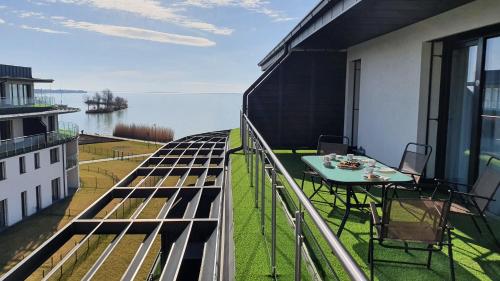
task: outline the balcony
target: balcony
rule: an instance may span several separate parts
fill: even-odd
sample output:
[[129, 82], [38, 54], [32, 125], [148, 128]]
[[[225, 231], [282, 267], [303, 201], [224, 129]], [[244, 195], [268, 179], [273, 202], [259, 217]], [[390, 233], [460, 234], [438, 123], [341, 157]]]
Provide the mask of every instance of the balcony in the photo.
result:
[[25, 97], [16, 99], [6, 98], [0, 98], [0, 115], [11, 114], [18, 114], [40, 112], [51, 110], [60, 110], [64, 112], [73, 112], [78, 111], [78, 109], [70, 108], [64, 105], [57, 104], [55, 98], [50, 96], [45, 96], [37, 95], [34, 97]]
[[10, 157], [53, 146], [68, 142], [75, 139], [78, 135], [79, 130], [77, 125], [70, 123], [59, 122], [59, 128], [55, 131], [34, 135], [21, 137], [0, 141], [0, 159]]

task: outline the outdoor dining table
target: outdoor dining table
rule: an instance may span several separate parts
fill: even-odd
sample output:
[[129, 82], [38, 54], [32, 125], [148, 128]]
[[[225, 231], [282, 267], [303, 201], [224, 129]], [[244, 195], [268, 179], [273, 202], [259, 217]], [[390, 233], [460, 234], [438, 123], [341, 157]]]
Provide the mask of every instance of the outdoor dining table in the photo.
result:
[[[341, 162], [331, 161], [332, 165], [329, 167], [324, 166], [323, 156], [303, 156], [301, 159], [306, 165], [319, 174], [322, 179], [329, 187], [334, 196], [346, 206], [345, 211], [341, 223], [337, 232], [337, 236], [340, 237], [350, 213], [350, 208], [366, 208], [370, 205], [365, 203], [360, 203], [354, 193], [353, 188], [355, 186], [363, 187], [368, 194], [366, 187], [375, 186], [379, 186], [382, 190], [382, 199], [384, 198], [387, 186], [409, 183], [413, 181], [412, 177], [408, 175], [395, 170], [389, 173], [382, 173], [377, 171], [383, 168], [393, 169], [377, 161], [375, 165], [374, 173], [382, 177], [378, 179], [369, 179], [365, 178], [366, 173], [365, 168], [367, 164], [363, 162], [371, 158], [363, 156], [357, 156], [354, 158], [362, 163], [360, 168], [355, 170], [347, 169], [343, 169], [336, 166]], [[346, 200], [344, 201], [337, 192], [333, 191], [332, 186], [345, 187], [346, 191]], [[354, 197], [355, 203], [350, 202]], [[380, 206], [382, 202], [377, 203]], [[313, 195], [318, 191], [316, 190]]]

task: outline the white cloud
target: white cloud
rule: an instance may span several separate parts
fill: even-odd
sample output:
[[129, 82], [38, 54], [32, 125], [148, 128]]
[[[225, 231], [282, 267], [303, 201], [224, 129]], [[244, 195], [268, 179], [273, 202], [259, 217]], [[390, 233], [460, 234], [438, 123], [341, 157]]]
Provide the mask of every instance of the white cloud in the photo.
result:
[[19, 17], [23, 18], [34, 17], [41, 19], [45, 19], [45, 17], [42, 13], [29, 11], [23, 11], [19, 12]]
[[210, 23], [190, 18], [179, 13], [185, 10], [178, 7], [166, 6], [157, 0], [44, 0], [47, 2], [53, 3], [57, 2], [69, 4], [86, 5], [102, 9], [112, 10], [131, 13], [143, 17], [175, 24], [181, 26], [213, 33], [220, 35], [232, 35], [233, 29], [223, 27], [219, 27]]
[[5, 24], [6, 22], [6, 21], [0, 18], [0, 24]]
[[67, 32], [54, 30], [52, 29], [38, 27], [34, 27], [26, 25], [20, 25], [20, 26], [22, 29], [31, 30], [39, 32], [55, 34], [67, 34]]
[[60, 23], [69, 28], [75, 28], [104, 34], [110, 36], [151, 41], [155, 42], [202, 47], [207, 47], [214, 46], [216, 43], [205, 38], [160, 32], [146, 29], [131, 27], [101, 24], [79, 21], [69, 20], [65, 20]]
[[224, 7], [238, 7], [242, 8], [258, 13], [263, 14], [271, 18], [275, 21], [284, 21], [293, 20], [294, 18], [289, 17], [283, 12], [274, 10], [268, 7], [269, 5], [269, 1], [259, 0], [183, 0], [182, 2], [175, 4], [178, 6], [194, 6], [202, 8]]

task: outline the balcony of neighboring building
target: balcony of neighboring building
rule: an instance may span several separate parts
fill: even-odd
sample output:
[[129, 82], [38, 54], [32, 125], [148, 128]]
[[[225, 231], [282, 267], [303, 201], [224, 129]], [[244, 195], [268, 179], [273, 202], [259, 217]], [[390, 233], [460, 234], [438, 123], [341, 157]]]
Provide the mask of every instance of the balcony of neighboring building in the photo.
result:
[[[39, 118], [25, 118], [23, 121], [24, 131], [23, 136], [8, 138], [0, 140], [0, 159], [26, 153], [61, 144], [70, 142], [74, 140], [78, 137], [78, 126], [72, 123], [58, 122], [57, 127], [51, 128], [52, 126], [45, 127]], [[12, 135], [9, 131], [12, 126], [5, 123], [9, 121], [0, 121], [0, 136]]]

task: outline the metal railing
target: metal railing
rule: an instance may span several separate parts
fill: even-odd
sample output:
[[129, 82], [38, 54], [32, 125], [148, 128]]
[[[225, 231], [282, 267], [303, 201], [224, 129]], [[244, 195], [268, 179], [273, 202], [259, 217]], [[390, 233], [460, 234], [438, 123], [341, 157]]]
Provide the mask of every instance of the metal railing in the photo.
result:
[[60, 144], [70, 141], [78, 136], [78, 126], [71, 123], [59, 122], [59, 126], [57, 130], [45, 133], [28, 136], [14, 138], [0, 141], [0, 159], [25, 153], [36, 150], [43, 149], [43, 148]]
[[[351, 280], [362, 281], [368, 280], [363, 271], [330, 228], [284, 166], [264, 139], [245, 114], [242, 113], [240, 123], [242, 143], [250, 179], [251, 186], [255, 187], [255, 207], [259, 208], [259, 191], [260, 193], [260, 203], [262, 233], [264, 233], [266, 215], [265, 198], [265, 190], [266, 176], [270, 177], [271, 185], [271, 250], [271, 275], [276, 277], [276, 259], [277, 255], [276, 228], [277, 223], [276, 214], [276, 205], [277, 196], [296, 196], [296, 201], [289, 200], [290, 204], [298, 204], [291, 215], [295, 231], [295, 252], [294, 257], [295, 267], [295, 280], [301, 280], [302, 258], [304, 243], [309, 247], [317, 242], [316, 238], [323, 238], [331, 251], [337, 258], [342, 270], [346, 272]], [[307, 222], [312, 222], [312, 225], [322, 237], [314, 237]], [[332, 266], [328, 263], [329, 271], [335, 271]], [[327, 259], [323, 252], [321, 252], [322, 258]], [[333, 276], [337, 276], [336, 272], [332, 272]], [[316, 248], [322, 250], [318, 244]], [[283, 187], [286, 183], [287, 188]]]
[[10, 98], [0, 98], [0, 108], [6, 108], [29, 107], [46, 107], [55, 106], [56, 102], [54, 97], [37, 95], [33, 97], [22, 97], [14, 99]]

